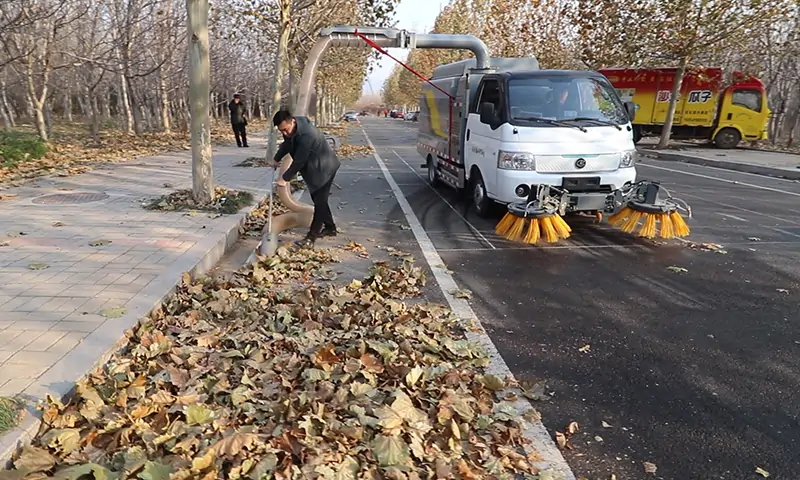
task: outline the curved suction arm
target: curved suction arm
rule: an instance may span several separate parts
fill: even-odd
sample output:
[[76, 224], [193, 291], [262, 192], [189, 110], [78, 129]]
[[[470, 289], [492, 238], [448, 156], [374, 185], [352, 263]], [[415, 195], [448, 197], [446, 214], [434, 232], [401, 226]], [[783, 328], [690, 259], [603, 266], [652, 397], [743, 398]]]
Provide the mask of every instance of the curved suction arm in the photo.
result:
[[326, 28], [321, 30], [317, 41], [308, 56], [300, 84], [295, 110], [295, 115], [306, 116], [310, 108], [311, 93], [314, 88], [316, 73], [320, 59], [329, 46], [342, 46], [353, 47], [366, 46], [363, 36], [378, 46], [384, 48], [401, 48], [405, 49], [422, 48], [463, 49], [472, 51], [476, 56], [476, 69], [484, 69], [489, 68], [489, 51], [487, 46], [478, 38], [472, 35], [442, 34], [416, 34], [403, 30], [388, 28], [340, 26]]

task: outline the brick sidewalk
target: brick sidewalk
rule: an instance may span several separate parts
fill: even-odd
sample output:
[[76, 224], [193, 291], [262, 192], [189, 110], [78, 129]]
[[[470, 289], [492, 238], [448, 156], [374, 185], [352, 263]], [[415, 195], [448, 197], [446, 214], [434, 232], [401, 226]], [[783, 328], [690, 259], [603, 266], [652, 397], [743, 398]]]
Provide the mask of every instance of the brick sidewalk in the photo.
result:
[[[238, 235], [238, 227], [248, 210], [215, 218], [207, 213], [154, 212], [142, 209], [142, 200], [192, 186], [190, 151], [161, 156], [141, 158], [125, 163], [104, 165], [91, 172], [72, 177], [43, 179], [24, 187], [2, 192], [18, 194], [16, 198], [0, 201], [0, 261], [0, 331], [0, 396], [20, 395], [33, 402], [48, 393], [61, 396], [123, 337], [123, 333], [151, 310], [179, 280], [183, 271], [205, 271], [212, 267]], [[213, 164], [216, 185], [252, 192], [258, 201], [267, 193], [271, 176], [267, 168], [232, 167], [249, 156], [264, 155], [265, 140], [256, 136], [248, 149], [221, 147], [214, 150]], [[80, 193], [89, 203], [77, 203], [67, 197]], [[110, 244], [91, 246], [96, 241]]]

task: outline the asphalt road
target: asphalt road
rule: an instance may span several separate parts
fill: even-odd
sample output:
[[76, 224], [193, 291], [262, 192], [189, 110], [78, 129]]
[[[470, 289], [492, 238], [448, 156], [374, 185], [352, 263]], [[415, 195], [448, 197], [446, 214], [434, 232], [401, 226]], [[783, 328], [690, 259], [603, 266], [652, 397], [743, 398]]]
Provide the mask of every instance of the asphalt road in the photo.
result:
[[[726, 253], [701, 250], [679, 240], [658, 244], [636, 238], [603, 225], [571, 221], [574, 236], [553, 246], [528, 247], [511, 244], [493, 234], [497, 219], [481, 220], [452, 190], [429, 188], [415, 146], [415, 125], [401, 120], [368, 118], [362, 124], [458, 284], [474, 292], [472, 306], [518, 380], [545, 380], [552, 398], [536, 404], [551, 435], [574, 420], [581, 426], [565, 456], [578, 478], [607, 479], [613, 473], [620, 479], [757, 479], [756, 466], [771, 473], [770, 479], [800, 479], [798, 448], [800, 444], [800, 255], [800, 183], [671, 162], [645, 161], [638, 166], [639, 177], [657, 179], [693, 206], [690, 242], [721, 244]], [[351, 180], [376, 179], [377, 167], [363, 165], [358, 169], [349, 166], [339, 181], [348, 197], [361, 200], [365, 207], [382, 206], [386, 212], [369, 220], [349, 222], [352, 229], [368, 229], [372, 221], [387, 239], [399, 240], [415, 251], [408, 232], [388, 227], [403, 218], [398, 206], [392, 208], [386, 183], [364, 188]], [[657, 465], [656, 474], [644, 474], [643, 461]], [[670, 266], [684, 267], [688, 272], [672, 273]]]

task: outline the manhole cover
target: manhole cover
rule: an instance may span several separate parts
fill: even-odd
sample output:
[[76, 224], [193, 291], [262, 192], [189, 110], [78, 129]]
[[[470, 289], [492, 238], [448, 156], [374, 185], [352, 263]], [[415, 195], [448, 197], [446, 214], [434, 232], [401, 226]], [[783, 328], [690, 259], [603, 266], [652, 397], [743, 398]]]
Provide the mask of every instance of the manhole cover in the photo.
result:
[[104, 193], [98, 193], [88, 192], [86, 193], [75, 193], [53, 194], [40, 197], [33, 199], [31, 203], [38, 204], [55, 205], [80, 204], [101, 201], [110, 197]]

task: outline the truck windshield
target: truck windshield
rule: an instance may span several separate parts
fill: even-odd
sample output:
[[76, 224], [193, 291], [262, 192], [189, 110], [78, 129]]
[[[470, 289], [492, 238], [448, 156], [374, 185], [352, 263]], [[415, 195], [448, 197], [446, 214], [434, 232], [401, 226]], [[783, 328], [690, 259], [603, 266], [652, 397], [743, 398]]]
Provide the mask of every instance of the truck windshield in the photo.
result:
[[511, 119], [526, 122], [533, 118], [565, 121], [585, 122], [585, 126], [617, 125], [626, 124], [629, 120], [618, 97], [610, 84], [601, 78], [588, 77], [554, 76], [547, 77], [513, 78], [509, 80], [508, 93]]

